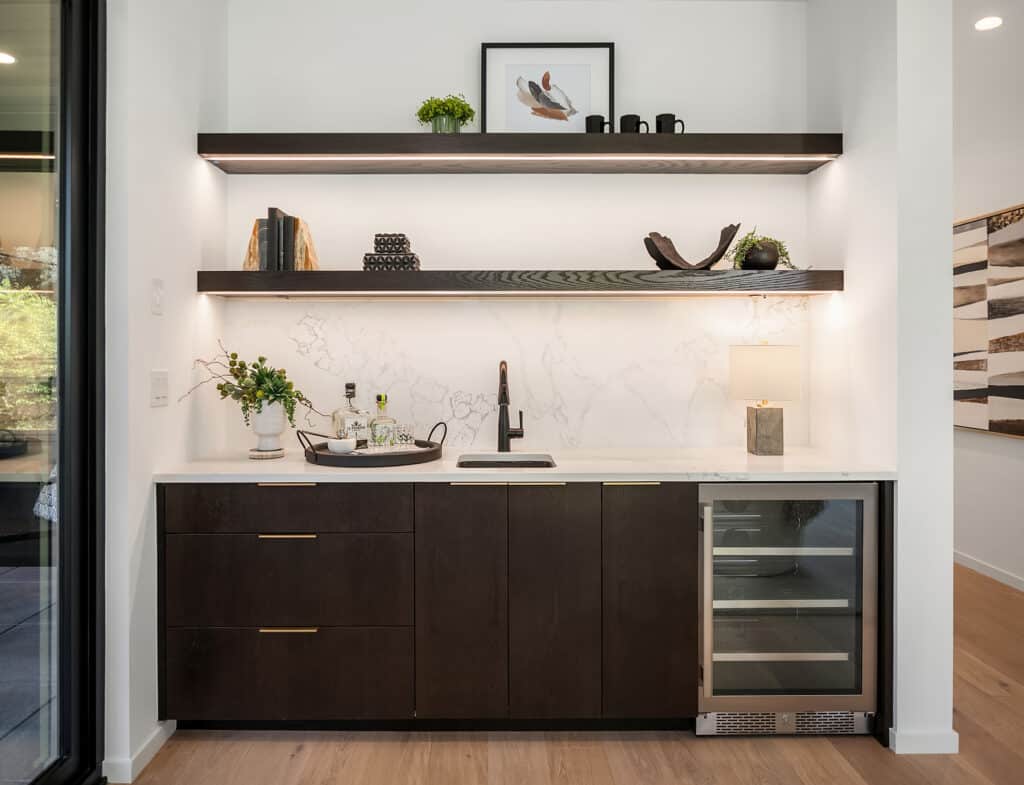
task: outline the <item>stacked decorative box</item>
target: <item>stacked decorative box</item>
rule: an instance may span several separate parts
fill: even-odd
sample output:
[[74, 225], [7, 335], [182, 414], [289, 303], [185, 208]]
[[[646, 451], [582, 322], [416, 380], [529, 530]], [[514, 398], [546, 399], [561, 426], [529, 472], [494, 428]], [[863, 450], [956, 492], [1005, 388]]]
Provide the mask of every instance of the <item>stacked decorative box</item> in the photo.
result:
[[420, 269], [420, 261], [418, 255], [411, 252], [411, 244], [406, 234], [374, 234], [374, 252], [364, 254], [363, 271], [412, 271]]

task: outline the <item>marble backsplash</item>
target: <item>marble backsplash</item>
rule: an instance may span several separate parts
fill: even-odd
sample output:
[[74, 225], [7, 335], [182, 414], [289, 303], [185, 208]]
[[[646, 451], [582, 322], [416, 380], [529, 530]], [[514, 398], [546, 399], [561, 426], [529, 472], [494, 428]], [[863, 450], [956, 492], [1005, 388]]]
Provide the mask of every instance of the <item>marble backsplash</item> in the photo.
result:
[[[604, 299], [545, 299], [369, 301], [212, 301], [223, 343], [244, 357], [266, 356], [273, 365], [283, 367], [320, 410], [328, 414], [342, 403], [345, 381], [356, 381], [360, 406], [369, 409], [377, 391], [389, 394], [389, 413], [424, 437], [434, 423], [443, 419], [449, 426], [449, 444], [460, 449], [494, 450], [496, 440], [498, 361], [508, 360], [513, 420], [518, 409], [524, 410], [526, 438], [513, 444], [515, 449], [736, 446], [744, 444], [743, 402], [728, 399], [728, 346], [737, 343], [785, 343], [803, 346], [802, 400], [786, 404], [786, 440], [792, 447], [809, 443], [807, 367], [811, 319], [808, 298], [776, 296], [630, 300]], [[236, 450], [252, 441], [233, 406], [217, 401], [217, 411], [200, 452], [218, 454]], [[323, 431], [329, 421], [314, 414], [304, 427]], [[215, 353], [217, 336], [211, 336], [206, 353]], [[197, 393], [215, 398], [212, 390]]]

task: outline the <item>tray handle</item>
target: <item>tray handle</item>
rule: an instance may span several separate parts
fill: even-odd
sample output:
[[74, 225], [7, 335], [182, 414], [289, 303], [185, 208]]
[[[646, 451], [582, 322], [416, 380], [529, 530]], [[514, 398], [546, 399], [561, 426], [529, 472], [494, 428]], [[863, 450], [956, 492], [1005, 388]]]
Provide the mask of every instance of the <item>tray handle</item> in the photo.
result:
[[301, 430], [297, 430], [296, 435], [301, 445], [307, 453], [311, 453], [313, 456], [314, 462], [318, 462], [318, 457], [310, 437], [313, 436], [321, 437], [322, 435]]
[[427, 441], [433, 441], [433, 436], [438, 427], [443, 427], [444, 430], [439, 444], [443, 446], [443, 445], [448, 433], [448, 427], [445, 421], [440, 421], [434, 425], [427, 437]]

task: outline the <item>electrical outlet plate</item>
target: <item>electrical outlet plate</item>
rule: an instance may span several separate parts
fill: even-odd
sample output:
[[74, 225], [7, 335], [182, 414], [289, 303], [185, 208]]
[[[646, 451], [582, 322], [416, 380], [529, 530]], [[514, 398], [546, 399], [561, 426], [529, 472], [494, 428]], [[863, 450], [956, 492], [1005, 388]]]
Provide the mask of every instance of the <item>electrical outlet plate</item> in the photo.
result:
[[150, 406], [154, 408], [168, 406], [169, 400], [169, 374], [167, 370], [152, 370], [150, 374]]
[[165, 290], [163, 280], [158, 278], [153, 278], [151, 286], [151, 315], [162, 316], [164, 308], [164, 294]]

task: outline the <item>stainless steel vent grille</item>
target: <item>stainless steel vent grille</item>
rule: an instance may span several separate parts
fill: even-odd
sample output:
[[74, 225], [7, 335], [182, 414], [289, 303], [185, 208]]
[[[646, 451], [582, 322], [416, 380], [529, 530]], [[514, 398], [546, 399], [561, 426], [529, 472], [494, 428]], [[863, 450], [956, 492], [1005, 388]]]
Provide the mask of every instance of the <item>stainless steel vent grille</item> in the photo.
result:
[[[703, 733], [710, 735], [757, 735], [774, 734], [776, 729], [776, 715], [772, 712], [716, 712], [705, 716], [709, 721]], [[697, 733], [702, 733], [699, 727]]]
[[865, 712], [833, 711], [817, 712], [709, 712], [698, 715], [696, 722], [696, 735], [836, 735], [865, 734], [871, 732], [873, 715]]
[[795, 734], [818, 735], [828, 735], [853, 734], [857, 732], [854, 712], [828, 711], [824, 712], [796, 712]]

